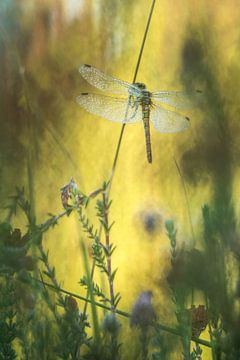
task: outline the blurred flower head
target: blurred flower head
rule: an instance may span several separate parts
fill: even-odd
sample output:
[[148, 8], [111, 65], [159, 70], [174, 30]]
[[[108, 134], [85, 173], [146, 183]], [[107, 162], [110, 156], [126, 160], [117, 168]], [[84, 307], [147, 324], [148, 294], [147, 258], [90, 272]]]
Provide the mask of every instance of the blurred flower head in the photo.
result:
[[152, 235], [160, 229], [161, 229], [162, 223], [162, 216], [158, 208], [151, 206], [146, 206], [144, 209], [140, 210], [137, 214], [137, 218], [140, 223], [144, 229], [147, 234]]
[[151, 291], [146, 291], [141, 293], [134, 305], [131, 313], [130, 320], [130, 325], [131, 327], [135, 327], [139, 326], [141, 328], [146, 328], [153, 323], [156, 318], [152, 303], [152, 297], [153, 295]]
[[107, 313], [104, 318], [102, 323], [102, 327], [105, 332], [108, 332], [112, 334], [117, 334], [119, 331], [121, 325], [120, 324], [117, 318], [115, 313]]

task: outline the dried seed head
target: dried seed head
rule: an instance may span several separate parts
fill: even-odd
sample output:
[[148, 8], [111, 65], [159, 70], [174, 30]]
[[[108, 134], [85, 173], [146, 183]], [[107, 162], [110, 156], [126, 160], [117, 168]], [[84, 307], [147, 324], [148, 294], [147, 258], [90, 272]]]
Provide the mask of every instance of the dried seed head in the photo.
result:
[[66, 305], [67, 309], [71, 311], [72, 312], [74, 312], [78, 310], [78, 304], [75, 298], [71, 296], [66, 296], [65, 302], [66, 300]]
[[208, 323], [208, 314], [206, 309], [204, 305], [199, 305], [197, 308], [194, 306], [193, 305], [189, 311], [190, 311], [192, 319], [192, 335], [198, 337], [199, 337], [202, 331], [204, 331]]
[[21, 240], [21, 230], [17, 228], [15, 229], [14, 229], [11, 235], [11, 238], [9, 240], [8, 245], [13, 246], [19, 246], [19, 244]]
[[78, 204], [80, 202], [79, 197], [80, 199], [80, 193], [79, 193], [77, 184], [74, 180], [73, 178], [72, 178], [69, 183], [65, 185], [60, 189], [61, 191], [61, 199], [63, 207], [66, 209], [70, 206], [73, 205], [68, 202], [71, 200], [76, 200]]

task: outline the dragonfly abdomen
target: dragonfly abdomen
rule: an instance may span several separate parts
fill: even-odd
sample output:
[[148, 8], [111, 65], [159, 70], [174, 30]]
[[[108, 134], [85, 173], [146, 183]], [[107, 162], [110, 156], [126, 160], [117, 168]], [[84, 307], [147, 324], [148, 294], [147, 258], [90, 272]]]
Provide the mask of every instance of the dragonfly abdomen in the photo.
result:
[[146, 146], [147, 158], [149, 163], [152, 163], [152, 153], [151, 149], [150, 130], [149, 122], [150, 114], [150, 110], [151, 100], [149, 96], [150, 95], [145, 94], [147, 95], [143, 97], [142, 102], [142, 108], [143, 120], [145, 136]]

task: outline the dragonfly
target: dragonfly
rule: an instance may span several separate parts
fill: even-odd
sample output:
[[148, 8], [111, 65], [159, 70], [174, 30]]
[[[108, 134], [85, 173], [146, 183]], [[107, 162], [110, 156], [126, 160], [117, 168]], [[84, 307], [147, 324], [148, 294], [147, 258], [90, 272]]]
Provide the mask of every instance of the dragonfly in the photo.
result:
[[103, 93], [92, 93], [84, 92], [79, 95], [76, 99], [79, 105], [87, 111], [93, 114], [112, 121], [124, 124], [130, 124], [142, 121], [144, 128], [147, 158], [149, 163], [152, 163], [152, 156], [150, 132], [150, 120], [157, 131], [164, 133], [171, 133], [183, 131], [189, 127], [190, 121], [189, 117], [182, 114], [181, 111], [189, 107], [189, 98], [185, 92], [177, 91], [158, 91], [150, 92], [144, 83], [137, 82], [132, 84], [118, 79], [104, 73], [98, 69], [88, 64], [84, 64], [79, 69], [81, 76], [90, 84]]

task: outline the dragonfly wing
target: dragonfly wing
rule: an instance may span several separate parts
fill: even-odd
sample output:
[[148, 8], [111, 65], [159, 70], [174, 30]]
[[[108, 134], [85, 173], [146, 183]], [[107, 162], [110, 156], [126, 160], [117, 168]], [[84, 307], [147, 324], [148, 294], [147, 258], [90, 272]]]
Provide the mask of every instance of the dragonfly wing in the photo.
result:
[[190, 123], [190, 119], [187, 117], [183, 115], [173, 111], [167, 110], [159, 106], [155, 105], [154, 106], [151, 110], [150, 117], [153, 124], [156, 130], [160, 132], [166, 133], [170, 133], [179, 132], [184, 130], [189, 127]]
[[128, 98], [122, 99], [100, 94], [86, 93], [81, 93], [76, 99], [79, 105], [89, 112], [91, 113], [107, 119], [111, 121], [123, 123], [135, 123], [142, 120], [142, 109], [140, 104], [135, 106], [131, 106], [128, 102]]
[[79, 69], [79, 71], [83, 78], [89, 83], [93, 86], [101, 90], [101, 91], [120, 94], [124, 95], [128, 95], [128, 90], [130, 86], [132, 86], [130, 83], [117, 79], [109, 75], [107, 75], [102, 72], [94, 67], [90, 65], [84, 64]]
[[174, 107], [174, 108], [182, 110], [191, 108], [193, 106], [191, 100], [199, 95], [200, 91], [196, 91], [192, 94], [191, 95], [186, 93], [187, 92], [175, 91], [159, 91], [157, 92], [153, 92], [151, 95], [152, 99], [155, 101]]

